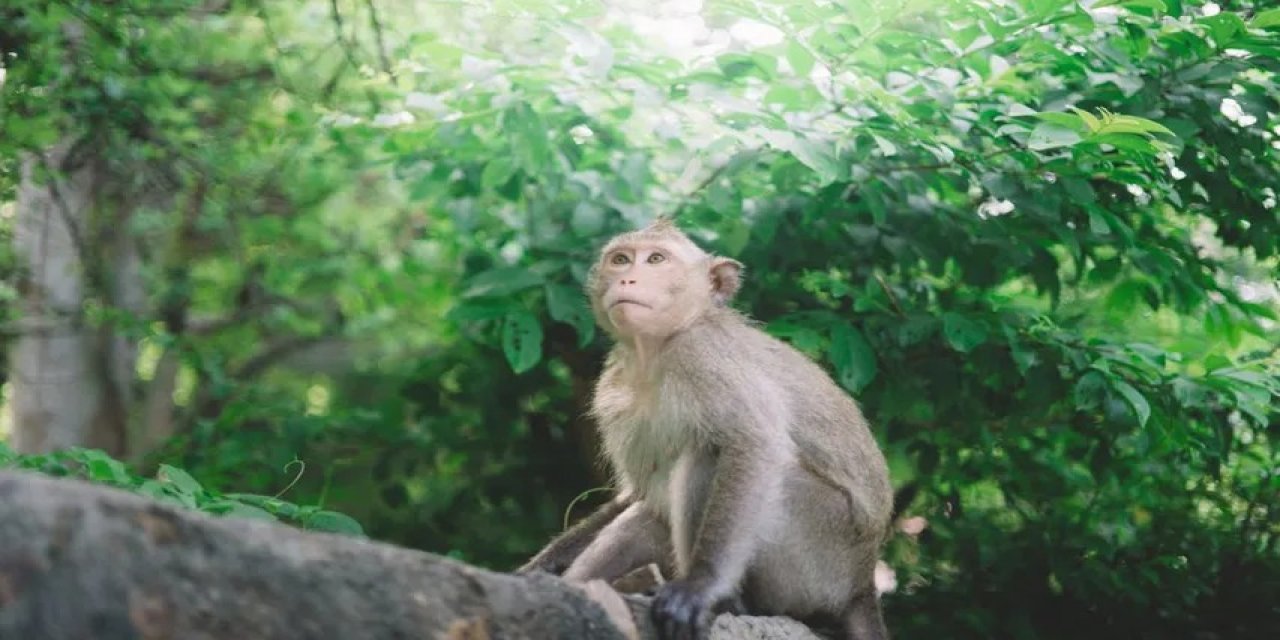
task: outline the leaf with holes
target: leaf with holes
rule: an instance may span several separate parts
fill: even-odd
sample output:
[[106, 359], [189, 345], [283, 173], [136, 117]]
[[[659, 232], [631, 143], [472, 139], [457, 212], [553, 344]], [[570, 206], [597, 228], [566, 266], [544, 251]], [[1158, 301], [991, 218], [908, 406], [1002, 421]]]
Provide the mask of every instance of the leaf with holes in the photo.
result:
[[540, 322], [530, 313], [522, 309], [509, 312], [504, 319], [502, 330], [502, 347], [508, 363], [516, 373], [523, 373], [529, 370], [541, 360], [543, 334]]
[[1037, 125], [1032, 131], [1028, 138], [1027, 143], [1028, 148], [1039, 151], [1043, 151], [1057, 148], [1073, 146], [1082, 140], [1082, 136], [1075, 130], [1048, 122], [1044, 122]]

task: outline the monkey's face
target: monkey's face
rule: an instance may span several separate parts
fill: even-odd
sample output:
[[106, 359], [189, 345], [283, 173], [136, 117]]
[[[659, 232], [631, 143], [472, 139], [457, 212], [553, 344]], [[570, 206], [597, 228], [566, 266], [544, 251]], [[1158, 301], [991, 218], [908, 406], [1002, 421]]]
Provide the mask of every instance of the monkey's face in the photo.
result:
[[708, 276], [706, 255], [694, 247], [659, 240], [616, 243], [605, 249], [596, 270], [591, 302], [597, 318], [606, 330], [622, 338], [643, 337], [666, 337], [678, 331], [703, 312], [711, 301], [711, 280]]
[[593, 312], [598, 323], [609, 333], [620, 339], [664, 338], [673, 335], [695, 322], [713, 306], [726, 304], [738, 291], [742, 265], [733, 259], [709, 255], [668, 221], [661, 220], [644, 229], [617, 236], [604, 247], [588, 278], [588, 290]]

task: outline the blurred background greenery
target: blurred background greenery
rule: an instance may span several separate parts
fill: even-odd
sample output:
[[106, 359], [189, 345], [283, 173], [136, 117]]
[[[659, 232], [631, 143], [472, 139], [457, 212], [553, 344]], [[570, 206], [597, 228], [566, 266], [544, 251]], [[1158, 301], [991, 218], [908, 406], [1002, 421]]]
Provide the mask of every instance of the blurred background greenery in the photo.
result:
[[[898, 586], [884, 598], [896, 638], [1280, 638], [1279, 270], [1280, 11], [1261, 1], [888, 0], [647, 2], [640, 0], [8, 0], [0, 9], [0, 347], [4, 352], [0, 463], [84, 476], [193, 507], [366, 535], [506, 571], [557, 532], [575, 495], [606, 484], [585, 404], [608, 343], [587, 314], [580, 286], [595, 249], [610, 235], [669, 213], [702, 244], [748, 265], [740, 307], [826, 366], [864, 406], [891, 461], [902, 518], [916, 518], [885, 552]], [[574, 518], [608, 495], [597, 491], [575, 505]]]

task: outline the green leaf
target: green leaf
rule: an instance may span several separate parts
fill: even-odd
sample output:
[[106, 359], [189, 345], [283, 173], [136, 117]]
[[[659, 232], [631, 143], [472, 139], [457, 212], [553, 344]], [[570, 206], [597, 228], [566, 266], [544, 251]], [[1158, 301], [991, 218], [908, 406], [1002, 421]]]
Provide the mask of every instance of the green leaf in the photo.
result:
[[1273, 8], [1261, 12], [1254, 16], [1249, 23], [1250, 28], [1264, 29], [1276, 26], [1280, 26], [1280, 8]]
[[237, 502], [231, 502], [231, 507], [224, 515], [258, 520], [271, 521], [278, 521], [277, 517], [271, 513], [258, 507]]
[[[95, 449], [77, 450], [85, 464], [89, 479], [93, 481], [121, 485], [131, 485], [133, 481], [124, 463], [112, 458], [103, 451]], [[4, 453], [0, 451], [0, 458]]]
[[298, 506], [274, 497], [255, 494], [237, 493], [226, 494], [226, 498], [249, 505], [255, 506], [275, 516], [292, 518], [297, 516], [301, 510]]
[[1045, 122], [1037, 125], [1030, 134], [1027, 141], [1028, 148], [1039, 151], [1071, 146], [1081, 141], [1082, 137], [1076, 130], [1052, 123]]
[[716, 58], [717, 65], [723, 74], [730, 80], [734, 80], [747, 76], [754, 76], [764, 80], [771, 80], [776, 69], [776, 59], [769, 56], [733, 52], [722, 54]]
[[1093, 5], [1094, 9], [1110, 6], [1114, 6], [1118, 5], [1128, 7], [1136, 7], [1147, 8], [1162, 12], [1167, 12], [1167, 5], [1161, 0], [1104, 0]]
[[174, 487], [184, 494], [194, 496], [203, 493], [204, 490], [198, 482], [184, 470], [165, 464], [160, 464], [157, 474], [157, 479]]
[[1072, 111], [1081, 119], [1090, 131], [1097, 131], [1102, 125], [1100, 120], [1088, 112], [1071, 106]]
[[1198, 407], [1207, 403], [1210, 392], [1202, 385], [1190, 378], [1180, 377], [1174, 379], [1170, 385], [1175, 399], [1181, 405], [1185, 407]]
[[1045, 112], [1037, 112], [1033, 115], [1045, 123], [1054, 125], [1058, 127], [1075, 131], [1081, 133], [1088, 132], [1088, 127], [1079, 115], [1062, 112], [1057, 112], [1047, 111]]
[[541, 360], [543, 332], [539, 321], [530, 313], [522, 309], [510, 312], [504, 319], [502, 330], [502, 348], [508, 362], [516, 374], [527, 372]]
[[1242, 389], [1233, 389], [1232, 393], [1236, 400], [1236, 407], [1242, 412], [1250, 417], [1259, 428], [1264, 428], [1273, 422], [1270, 398], [1270, 394], [1261, 390], [1244, 388]]
[[835, 148], [829, 142], [822, 140], [812, 140], [798, 136], [792, 139], [786, 150], [791, 152], [792, 156], [813, 171], [824, 184], [845, 177], [847, 171], [837, 158]]
[[503, 112], [501, 120], [502, 133], [508, 141], [510, 150], [518, 165], [530, 175], [540, 175], [550, 164], [552, 155], [548, 134], [548, 127], [536, 111], [526, 102], [520, 101]]
[[1031, 367], [1039, 363], [1040, 359], [1038, 355], [1035, 351], [1028, 349], [1018, 340], [1011, 340], [1009, 344], [1011, 356], [1020, 374], [1025, 376]]
[[568, 324], [574, 327], [578, 337], [578, 345], [580, 349], [586, 347], [594, 337], [595, 327], [595, 320], [588, 306], [584, 295], [580, 290], [560, 284], [547, 284], [545, 291], [549, 314], [554, 320]]
[[[1013, 118], [1028, 116], [1036, 116], [1038, 112], [1023, 104], [1018, 102], [1014, 102], [1008, 105], [1003, 118], [996, 118], [1000, 120], [1008, 121]], [[1012, 121], [1016, 123], [1017, 121]]]
[[502, 267], [479, 273], [467, 281], [462, 298], [507, 296], [511, 294], [544, 284], [545, 280], [543, 276], [523, 267]]
[[123, 464], [114, 460], [90, 460], [87, 465], [88, 474], [90, 479], [97, 482], [103, 482], [121, 485], [127, 485], [132, 482]]
[[1073, 397], [1076, 408], [1082, 410], [1086, 410], [1096, 407], [1101, 401], [1107, 385], [1107, 379], [1101, 372], [1095, 369], [1091, 369], [1082, 376], [1076, 383], [1073, 390]]
[[1148, 119], [1127, 115], [1111, 114], [1100, 127], [1095, 129], [1099, 133], [1120, 133], [1145, 134], [1158, 133], [1176, 137], [1172, 131], [1160, 123]]
[[1097, 201], [1096, 193], [1092, 186], [1086, 179], [1075, 176], [1064, 176], [1061, 180], [1061, 185], [1068, 195], [1075, 203], [1084, 205], [1091, 204]]
[[619, 183], [620, 188], [616, 190], [618, 197], [625, 202], [639, 202], [644, 199], [645, 188], [650, 179], [649, 162], [648, 155], [641, 153], [628, 153], [616, 169], [616, 175], [620, 178]]
[[786, 341], [799, 350], [813, 357], [817, 357], [828, 342], [821, 333], [814, 327], [787, 317], [782, 317], [770, 322], [766, 327], [766, 331], [770, 334]]
[[202, 508], [203, 511], [220, 515], [267, 521], [278, 521], [277, 517], [270, 512], [259, 507], [234, 500], [218, 499], [205, 504]]
[[174, 484], [167, 482], [160, 482], [153, 480], [145, 480], [135, 491], [141, 495], [147, 496], [158, 501], [189, 509], [197, 509], [197, 503], [194, 494], [181, 490]]
[[1099, 145], [1106, 144], [1122, 150], [1131, 151], [1148, 156], [1154, 156], [1160, 149], [1143, 137], [1127, 134], [1097, 134], [1090, 137], [1083, 142], [1092, 145]]
[[510, 155], [498, 155], [487, 163], [481, 175], [481, 186], [486, 190], [492, 191], [508, 182], [516, 170], [515, 162]]
[[1224, 47], [1234, 42], [1236, 38], [1246, 32], [1246, 26], [1243, 20], [1235, 13], [1223, 12], [1214, 16], [1203, 18], [1199, 21], [1208, 25], [1214, 41], [1219, 47]]
[[584, 200], [576, 204], [569, 224], [577, 235], [584, 238], [595, 236], [603, 230], [605, 222], [605, 209], [597, 204]]
[[815, 60], [812, 54], [802, 45], [795, 41], [789, 41], [785, 56], [789, 63], [797, 75], [803, 77], [807, 77], [814, 66]]
[[481, 300], [462, 302], [455, 306], [447, 312], [446, 318], [453, 322], [464, 324], [495, 320], [504, 317], [514, 305], [509, 299], [494, 300], [490, 299], [481, 299]]
[[958, 351], [966, 353], [985, 342], [988, 337], [987, 331], [982, 325], [954, 312], [949, 312], [943, 315], [943, 333], [948, 343]]
[[343, 534], [363, 537], [364, 533], [360, 524], [352, 518], [344, 514], [331, 511], [318, 511], [305, 516], [302, 523], [305, 529]]
[[897, 154], [897, 147], [887, 139], [878, 135], [872, 134], [872, 137], [883, 156], [892, 156]]
[[937, 329], [938, 322], [936, 318], [930, 315], [913, 315], [897, 325], [896, 332], [899, 346], [908, 347], [922, 342], [930, 337]]
[[841, 385], [852, 392], [858, 392], [875, 379], [878, 371], [875, 353], [863, 335], [853, 325], [846, 323], [837, 323], [831, 327], [831, 342], [829, 350], [829, 356], [836, 370]]
[[1150, 407], [1144, 396], [1135, 388], [1128, 383], [1122, 380], [1114, 379], [1111, 383], [1112, 388], [1118, 392], [1130, 405], [1133, 409], [1140, 425], [1144, 427], [1151, 413]]
[[768, 90], [763, 98], [763, 103], [770, 106], [775, 105], [781, 106], [784, 111], [804, 111], [809, 109], [821, 99], [820, 94], [810, 87], [798, 87], [787, 85], [777, 85]]

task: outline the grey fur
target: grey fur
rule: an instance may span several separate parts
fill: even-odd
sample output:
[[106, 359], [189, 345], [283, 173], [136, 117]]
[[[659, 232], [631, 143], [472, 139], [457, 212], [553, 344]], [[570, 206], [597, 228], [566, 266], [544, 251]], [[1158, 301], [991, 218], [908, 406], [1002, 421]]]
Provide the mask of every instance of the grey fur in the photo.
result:
[[[874, 567], [889, 528], [893, 499], [886, 463], [857, 404], [817, 364], [787, 344], [768, 335], [724, 303], [736, 292], [742, 266], [729, 259], [706, 255], [670, 224], [621, 235], [606, 246], [588, 284], [597, 321], [617, 340], [596, 387], [592, 407], [621, 494], [602, 525], [564, 534], [521, 570], [545, 569], [569, 563], [565, 576], [572, 579], [615, 578], [650, 562], [659, 562], [718, 602], [741, 598], [750, 613], [810, 619], [841, 619], [850, 638], [876, 640], [887, 639], [874, 586]], [[613, 305], [621, 288], [641, 305]], [[624, 264], [607, 263], [605, 257], [619, 251], [630, 252]], [[664, 255], [655, 264], [647, 257], [656, 252]]]

